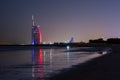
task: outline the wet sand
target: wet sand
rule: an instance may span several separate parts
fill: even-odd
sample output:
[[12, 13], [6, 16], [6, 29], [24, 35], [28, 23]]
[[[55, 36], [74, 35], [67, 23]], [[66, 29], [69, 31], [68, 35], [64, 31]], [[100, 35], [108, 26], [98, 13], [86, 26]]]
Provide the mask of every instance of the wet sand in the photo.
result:
[[120, 80], [120, 45], [110, 45], [108, 46], [112, 48], [112, 53], [106, 55], [92, 60], [86, 63], [74, 66], [73, 67], [72, 69], [68, 70], [64, 70], [59, 74], [51, 78], [51, 80]]

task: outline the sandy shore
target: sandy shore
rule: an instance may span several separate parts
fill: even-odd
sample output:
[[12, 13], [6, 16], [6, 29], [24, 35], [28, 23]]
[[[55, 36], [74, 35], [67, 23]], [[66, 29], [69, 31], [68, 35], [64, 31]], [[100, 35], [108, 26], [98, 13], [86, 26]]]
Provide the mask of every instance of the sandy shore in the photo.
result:
[[95, 59], [81, 65], [73, 66], [76, 68], [73, 68], [67, 71], [66, 70], [61, 73], [57, 75], [50, 79], [53, 80], [120, 80], [120, 45], [110, 45], [112, 46], [108, 46], [112, 48], [112, 53], [106, 55]]

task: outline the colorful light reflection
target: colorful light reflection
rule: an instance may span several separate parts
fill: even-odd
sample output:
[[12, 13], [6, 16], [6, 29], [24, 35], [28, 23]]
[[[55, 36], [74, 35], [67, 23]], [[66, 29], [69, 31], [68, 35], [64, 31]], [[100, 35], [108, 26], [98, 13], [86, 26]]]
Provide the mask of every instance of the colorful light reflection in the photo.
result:
[[[43, 66], [44, 68], [43, 64], [43, 60], [42, 49], [33, 49], [32, 52], [32, 65], [33, 63], [32, 70], [32, 77], [34, 80], [36, 76], [37, 78], [37, 74], [41, 80], [42, 79], [44, 78], [44, 70]], [[36, 61], [37, 63], [39, 65], [36, 65]], [[36, 72], [37, 72], [37, 73], [36, 74]]]
[[39, 49], [38, 61], [39, 63], [39, 69], [38, 70], [40, 78], [44, 78], [44, 74], [43, 67], [43, 60], [42, 49]]

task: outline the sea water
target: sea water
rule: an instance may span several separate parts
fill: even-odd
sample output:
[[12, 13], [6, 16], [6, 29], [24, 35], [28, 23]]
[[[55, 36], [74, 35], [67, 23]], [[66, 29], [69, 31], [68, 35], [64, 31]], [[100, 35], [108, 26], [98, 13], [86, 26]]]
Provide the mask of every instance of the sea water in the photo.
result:
[[73, 66], [78, 64], [83, 63], [94, 58], [101, 56], [101, 54], [99, 54], [96, 52], [89, 52], [77, 51], [75, 52], [67, 51], [68, 48], [49, 48], [45, 49], [41, 48], [37, 49], [33, 48], [35, 49], [19, 50], [14, 50], [0, 51], [0, 80], [41, 80], [48, 79], [53, 76], [60, 73], [63, 70], [68, 70], [72, 68], [73, 68]]

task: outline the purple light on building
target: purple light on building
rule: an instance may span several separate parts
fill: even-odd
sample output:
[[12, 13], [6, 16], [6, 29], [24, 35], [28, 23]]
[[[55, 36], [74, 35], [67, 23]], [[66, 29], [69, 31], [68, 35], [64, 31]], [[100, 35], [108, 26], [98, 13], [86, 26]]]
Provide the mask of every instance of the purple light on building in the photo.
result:
[[42, 44], [42, 34], [40, 30], [40, 25], [38, 25], [35, 23], [34, 16], [32, 16], [32, 45]]

